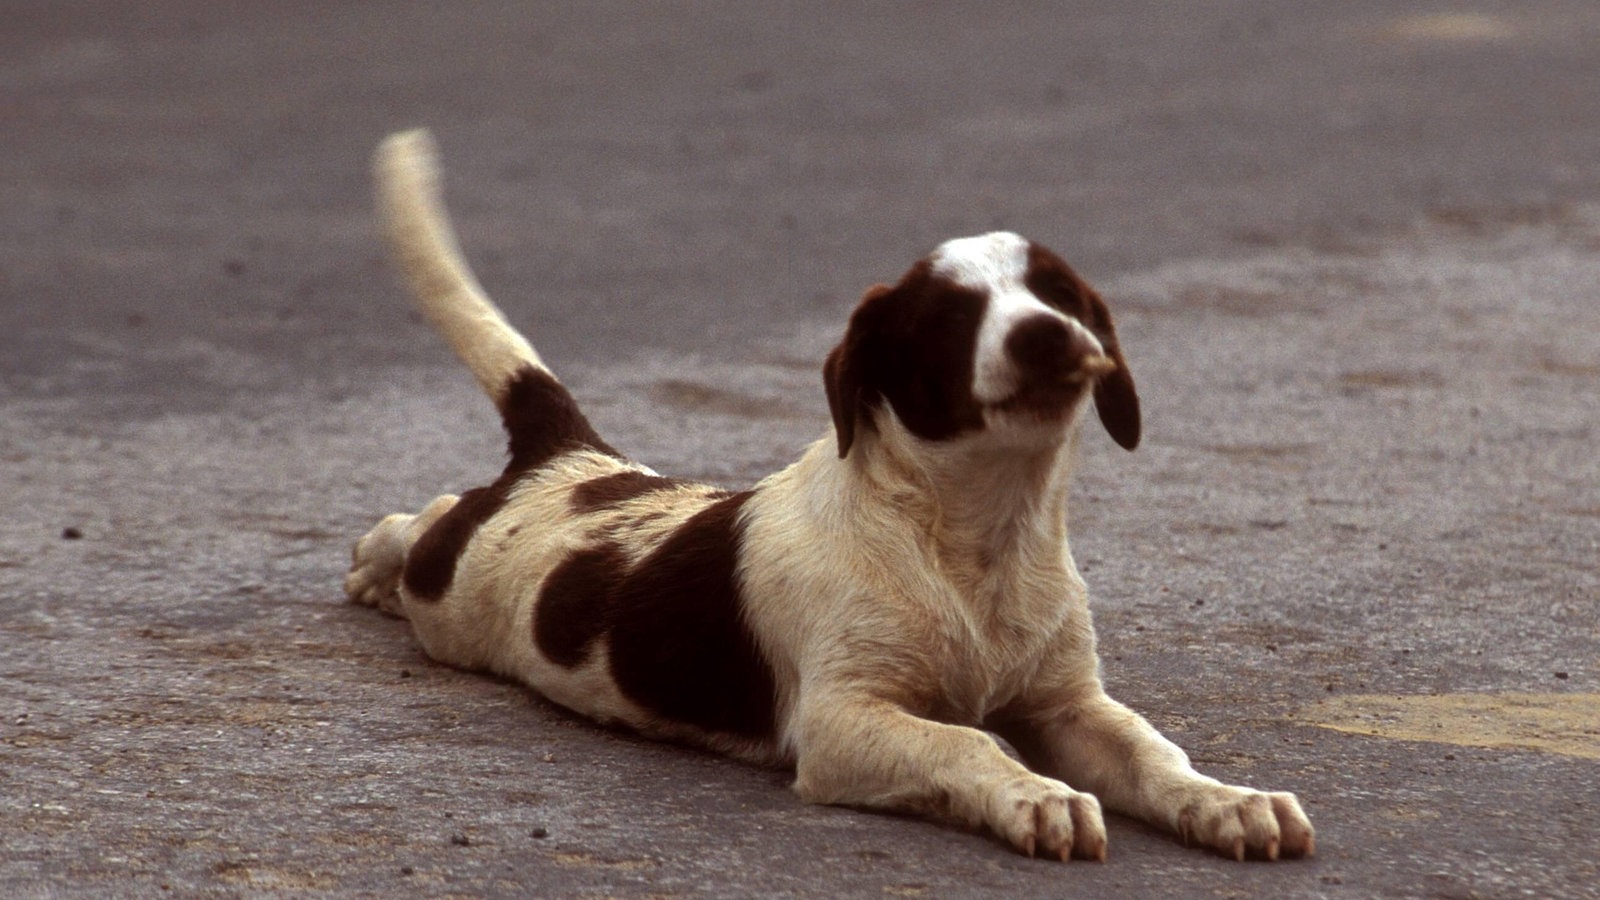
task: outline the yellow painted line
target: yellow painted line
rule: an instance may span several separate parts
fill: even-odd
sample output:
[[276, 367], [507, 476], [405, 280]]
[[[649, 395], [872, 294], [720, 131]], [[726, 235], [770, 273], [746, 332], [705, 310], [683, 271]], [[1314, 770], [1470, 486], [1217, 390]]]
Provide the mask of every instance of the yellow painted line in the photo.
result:
[[1470, 747], [1540, 751], [1590, 759], [1600, 759], [1600, 693], [1547, 694], [1503, 693], [1499, 694], [1381, 695], [1344, 695], [1323, 700], [1302, 711], [1301, 718], [1317, 726], [1342, 732], [1400, 740], [1423, 741]]
[[1451, 13], [1445, 14], [1405, 16], [1392, 21], [1382, 32], [1387, 37], [1400, 40], [1458, 43], [1470, 43], [1503, 40], [1516, 35], [1516, 28], [1508, 20], [1494, 15], [1474, 13]]

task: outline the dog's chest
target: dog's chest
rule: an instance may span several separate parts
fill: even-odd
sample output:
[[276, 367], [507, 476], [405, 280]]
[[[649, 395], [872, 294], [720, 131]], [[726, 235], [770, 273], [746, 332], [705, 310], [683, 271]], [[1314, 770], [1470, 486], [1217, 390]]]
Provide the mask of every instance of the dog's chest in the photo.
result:
[[941, 674], [940, 695], [934, 702], [942, 719], [973, 725], [1018, 697], [1052, 653], [1093, 653], [1088, 641], [1063, 640], [1063, 635], [1088, 634], [1087, 614], [1061, 574], [1013, 569], [972, 590], [951, 589], [952, 613], [946, 618], [935, 664]]

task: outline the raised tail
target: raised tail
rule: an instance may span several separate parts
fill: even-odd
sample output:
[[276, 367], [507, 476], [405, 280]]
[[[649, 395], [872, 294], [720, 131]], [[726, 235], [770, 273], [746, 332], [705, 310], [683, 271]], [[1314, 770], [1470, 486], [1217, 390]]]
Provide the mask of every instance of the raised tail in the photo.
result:
[[503, 413], [508, 384], [527, 367], [548, 371], [536, 351], [510, 324], [481, 288], [463, 257], [441, 199], [439, 169], [434, 139], [426, 129], [418, 129], [392, 134], [379, 145], [374, 158], [374, 174], [381, 226], [426, 317], [442, 335]]
[[379, 216], [383, 229], [424, 314], [462, 360], [499, 410], [509, 436], [512, 461], [508, 471], [535, 467], [557, 452], [584, 447], [620, 456], [596, 434], [571, 397], [528, 342], [509, 322], [483, 291], [462, 256], [440, 194], [438, 161], [434, 142], [428, 130], [418, 129], [393, 134], [380, 143], [373, 161]]

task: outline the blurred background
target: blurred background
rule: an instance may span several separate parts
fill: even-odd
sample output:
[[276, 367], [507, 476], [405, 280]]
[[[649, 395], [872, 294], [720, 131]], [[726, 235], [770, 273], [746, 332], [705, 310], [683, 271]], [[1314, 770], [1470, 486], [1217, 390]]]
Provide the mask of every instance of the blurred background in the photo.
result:
[[[972, 894], [1594, 896], [1600, 505], [1593, 407], [1600, 359], [1600, 8], [1588, 0], [1509, 2], [921, 3], [59, 2], [0, 2], [0, 490], [11, 502], [0, 528], [0, 882], [21, 896], [237, 892], [605, 895]], [[492, 478], [502, 450], [489, 404], [410, 308], [371, 226], [366, 160], [387, 131], [432, 127], [444, 152], [447, 197], [478, 275], [617, 444], [659, 470], [745, 485], [792, 459], [828, 425], [817, 369], [857, 298], [947, 238], [1007, 227], [1054, 248], [1109, 298], [1146, 405], [1145, 445], [1131, 456], [1090, 434], [1072, 513], [1075, 552], [1093, 591], [1108, 684], [1219, 777], [1299, 792], [1320, 832], [1316, 861], [1236, 867], [1118, 819], [1107, 866], [1054, 866], [1014, 857], [993, 841], [921, 822], [799, 805], [785, 776], [592, 729], [514, 687], [431, 665], [400, 624], [341, 603], [348, 544], [381, 516]]]

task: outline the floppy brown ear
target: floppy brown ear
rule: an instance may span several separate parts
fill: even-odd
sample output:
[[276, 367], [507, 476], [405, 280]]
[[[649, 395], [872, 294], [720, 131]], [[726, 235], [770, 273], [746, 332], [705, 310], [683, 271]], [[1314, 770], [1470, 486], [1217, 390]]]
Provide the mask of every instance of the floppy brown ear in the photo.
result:
[[854, 440], [855, 424], [861, 409], [859, 378], [853, 367], [847, 363], [849, 336], [829, 353], [823, 367], [824, 385], [836, 433], [839, 459], [845, 458]]
[[1117, 365], [1115, 370], [1101, 377], [1097, 382], [1093, 392], [1096, 411], [1103, 425], [1117, 444], [1130, 451], [1136, 448], [1141, 438], [1142, 423], [1138, 395], [1107, 306], [1097, 293], [1085, 285], [1085, 293], [1090, 302], [1092, 322], [1088, 323], [1105, 352]]
[[857, 423], [867, 415], [873, 398], [867, 383], [865, 337], [871, 327], [867, 320], [869, 304], [892, 289], [880, 284], [868, 291], [851, 316], [845, 336], [826, 358], [823, 369], [824, 385], [836, 433], [839, 459], [845, 458], [854, 442]]
[[1103, 425], [1117, 443], [1130, 451], [1140, 442], [1141, 420], [1138, 397], [1107, 306], [1097, 292], [1068, 265], [1052, 252], [1040, 245], [1030, 243], [1028, 254], [1028, 274], [1025, 280], [1029, 289], [1044, 302], [1076, 319], [1093, 333], [1105, 352], [1116, 364], [1116, 369], [1100, 378], [1093, 392], [1096, 410]]
[[1142, 428], [1139, 401], [1133, 380], [1121, 351], [1118, 349], [1107, 353], [1117, 364], [1116, 370], [1100, 378], [1096, 384], [1093, 393], [1096, 410], [1103, 425], [1114, 440], [1126, 450], [1134, 450], [1140, 441]]

